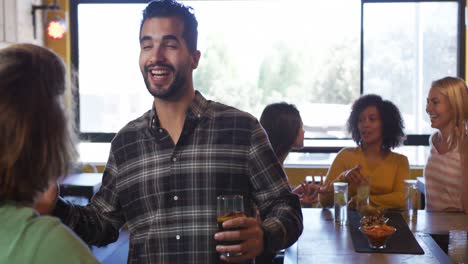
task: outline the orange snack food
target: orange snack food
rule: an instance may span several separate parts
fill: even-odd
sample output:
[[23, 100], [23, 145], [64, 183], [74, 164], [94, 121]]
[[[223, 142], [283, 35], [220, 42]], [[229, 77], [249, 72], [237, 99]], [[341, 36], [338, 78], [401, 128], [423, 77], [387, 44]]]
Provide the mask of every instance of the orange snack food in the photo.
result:
[[381, 225], [377, 225], [366, 227], [360, 227], [361, 232], [367, 236], [369, 243], [370, 247], [373, 248], [378, 248], [380, 249], [385, 248], [387, 238], [391, 236], [396, 230], [396, 228], [392, 226], [389, 226], [385, 224]]

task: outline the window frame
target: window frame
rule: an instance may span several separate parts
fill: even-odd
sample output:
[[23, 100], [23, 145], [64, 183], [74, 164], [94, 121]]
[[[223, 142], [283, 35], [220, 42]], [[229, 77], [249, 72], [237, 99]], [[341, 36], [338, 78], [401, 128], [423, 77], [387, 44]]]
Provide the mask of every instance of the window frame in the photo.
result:
[[[458, 3], [457, 48], [457, 77], [465, 79], [465, 47], [466, 38], [465, 29], [465, 2], [462, 0], [361, 0], [360, 43], [360, 94], [362, 95], [364, 91], [363, 82], [364, 78], [363, 65], [364, 47], [363, 43], [364, 37], [364, 5], [368, 3], [411, 3], [434, 2], [454, 2]], [[140, 3], [147, 3], [147, 0], [70, 0], [70, 19], [69, 23], [70, 27], [71, 59], [72, 68], [79, 72], [78, 43], [78, 4], [117, 4]], [[80, 131], [80, 140], [88, 142], [110, 142], [117, 133], [82, 133], [80, 130], [80, 114], [79, 84], [77, 78], [76, 89], [73, 95], [75, 102], [75, 120], [78, 131]], [[293, 150], [294, 152], [307, 153], [336, 153], [343, 147], [330, 145], [331, 146], [306, 146], [299, 150]], [[429, 134], [408, 134], [404, 144], [406, 146], [429, 146]], [[306, 138], [306, 140], [323, 140], [324, 142], [336, 140], [328, 138]]]

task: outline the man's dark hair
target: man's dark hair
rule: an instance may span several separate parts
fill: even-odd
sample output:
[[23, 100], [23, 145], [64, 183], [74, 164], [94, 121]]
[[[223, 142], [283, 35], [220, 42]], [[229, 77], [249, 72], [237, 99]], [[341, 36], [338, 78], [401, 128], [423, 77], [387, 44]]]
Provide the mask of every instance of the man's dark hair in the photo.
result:
[[174, 16], [182, 18], [184, 23], [184, 28], [183, 37], [187, 44], [188, 50], [192, 53], [197, 50], [198, 27], [198, 23], [195, 16], [193, 12], [193, 8], [182, 4], [174, 0], [156, 0], [149, 3], [145, 9], [143, 10], [141, 23], [140, 28], [140, 37], [143, 25], [146, 20], [151, 18], [166, 17], [172, 17]]
[[283, 156], [291, 150], [295, 142], [300, 129], [301, 129], [302, 123], [300, 113], [294, 105], [283, 102], [279, 103], [274, 103], [266, 106], [260, 118], [260, 122], [267, 133], [270, 142], [278, 158]]
[[368, 106], [375, 106], [379, 113], [382, 124], [382, 149], [389, 150], [394, 148], [400, 145], [405, 136], [403, 131], [404, 129], [404, 124], [399, 110], [390, 100], [383, 100], [379, 95], [371, 94], [362, 96], [354, 102], [351, 113], [347, 121], [347, 129], [353, 139], [359, 146], [363, 143], [358, 128], [359, 116]]

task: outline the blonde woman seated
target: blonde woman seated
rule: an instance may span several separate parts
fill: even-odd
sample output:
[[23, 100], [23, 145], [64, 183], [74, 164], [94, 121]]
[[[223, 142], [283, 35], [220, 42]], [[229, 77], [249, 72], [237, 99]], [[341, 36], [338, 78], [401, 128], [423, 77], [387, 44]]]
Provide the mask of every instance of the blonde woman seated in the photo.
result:
[[446, 77], [433, 82], [427, 99], [426, 111], [430, 118], [431, 126], [438, 130], [430, 138], [430, 144], [431, 148], [427, 163], [424, 169], [424, 175], [426, 182], [426, 200], [427, 210], [432, 211], [455, 211], [468, 213], [468, 96], [468, 88], [463, 80], [455, 77]]
[[322, 207], [331, 207], [333, 203], [333, 182], [344, 181], [349, 183], [348, 197], [352, 198], [350, 202], [352, 207], [355, 203], [356, 187], [363, 183], [370, 183], [370, 203], [373, 207], [402, 209], [404, 205], [404, 180], [409, 178], [409, 164], [406, 156], [393, 152], [392, 149], [400, 145], [404, 136], [404, 127], [402, 118], [399, 110], [393, 103], [387, 100], [382, 100], [381, 96], [369, 94], [361, 97], [354, 102], [351, 113], [347, 122], [347, 129], [358, 146], [353, 148], [344, 148], [338, 153], [329, 170], [324, 185], [321, 189], [319, 199]]
[[53, 206], [43, 201], [56, 201], [58, 193], [56, 181], [59, 177], [67, 174], [76, 156], [75, 141], [69, 125], [63, 102], [66, 85], [66, 68], [61, 59], [52, 52], [44, 48], [28, 44], [17, 44], [0, 50], [0, 224], [0, 263], [51, 263], [98, 263], [87, 246], [57, 218], [48, 216], [40, 216], [39, 213], [49, 213]]

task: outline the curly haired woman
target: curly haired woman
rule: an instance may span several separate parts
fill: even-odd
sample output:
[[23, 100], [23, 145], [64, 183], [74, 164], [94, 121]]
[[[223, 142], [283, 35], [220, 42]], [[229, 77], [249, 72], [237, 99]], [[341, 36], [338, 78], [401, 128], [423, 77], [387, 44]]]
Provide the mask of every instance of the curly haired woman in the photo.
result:
[[406, 156], [393, 152], [392, 149], [400, 145], [404, 136], [404, 127], [402, 118], [399, 109], [391, 102], [383, 99], [377, 95], [369, 94], [361, 97], [354, 102], [351, 113], [347, 122], [347, 129], [358, 146], [351, 148], [344, 148], [339, 152], [328, 171], [324, 186], [319, 195], [320, 204], [324, 207], [329, 207], [333, 205], [333, 182], [346, 181], [349, 185], [349, 197], [355, 196], [357, 186], [364, 182], [370, 182], [370, 192], [369, 201], [373, 207], [402, 209], [404, 205], [404, 180], [409, 178], [409, 164]]

